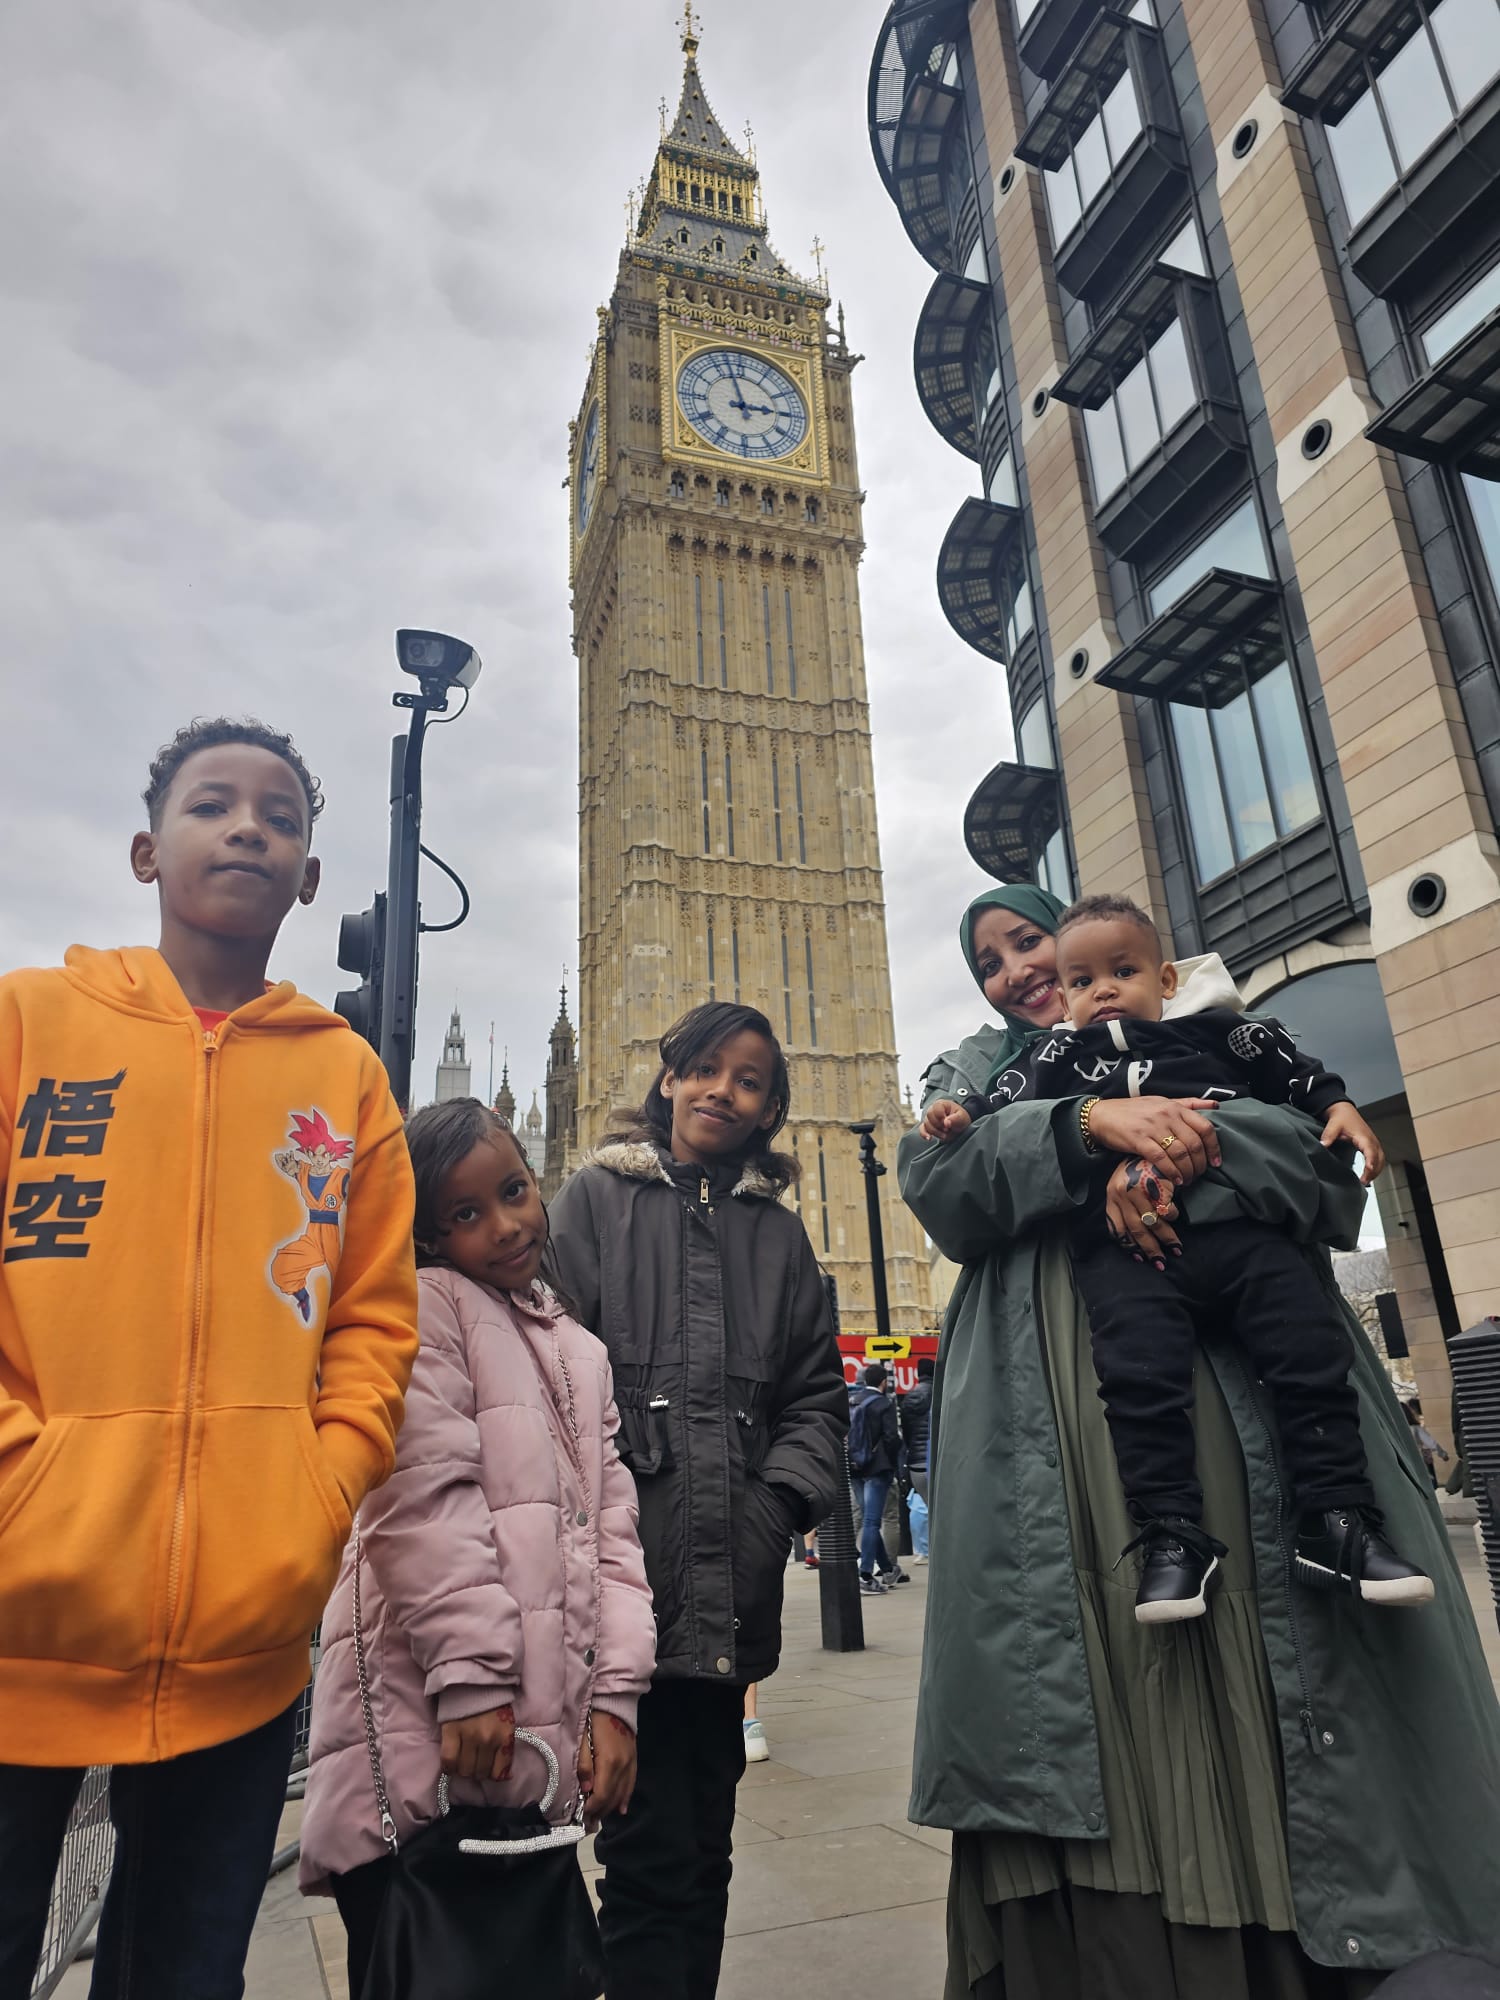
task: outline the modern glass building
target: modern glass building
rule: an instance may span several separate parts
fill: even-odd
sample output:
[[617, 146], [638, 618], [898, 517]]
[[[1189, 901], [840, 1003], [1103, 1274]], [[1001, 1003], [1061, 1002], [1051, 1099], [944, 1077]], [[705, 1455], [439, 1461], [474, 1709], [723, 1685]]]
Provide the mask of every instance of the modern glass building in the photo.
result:
[[1447, 1338], [1500, 1305], [1500, 57], [1500, 0], [1119, 0], [909, 0], [886, 13], [872, 61], [868, 118], [878, 171], [933, 282], [914, 335], [915, 380], [933, 425], [971, 465], [955, 472], [956, 513], [937, 559], [937, 593], [956, 631], [1007, 675], [1016, 750], [978, 782], [963, 823], [969, 851], [996, 878], [1130, 893], [1152, 910], [1179, 954], [1220, 951], [1253, 1004], [1268, 1005], [1347, 1079], [1379, 1127], [1393, 1161], [1378, 1190], [1405, 1331], [1430, 1422], [1448, 1414]]

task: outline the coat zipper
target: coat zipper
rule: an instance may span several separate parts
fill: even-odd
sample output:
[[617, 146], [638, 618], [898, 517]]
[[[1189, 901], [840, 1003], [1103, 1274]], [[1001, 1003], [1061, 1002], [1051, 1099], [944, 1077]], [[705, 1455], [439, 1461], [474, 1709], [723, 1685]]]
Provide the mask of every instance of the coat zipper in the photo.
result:
[[207, 1188], [215, 1072], [213, 1059], [219, 1048], [216, 1033], [210, 1030], [202, 1036], [205, 1065], [204, 1116], [199, 1162], [198, 1223], [195, 1250], [187, 1391], [168, 1566], [165, 1647], [157, 1678], [158, 1697], [165, 1671], [179, 1607], [183, 1549], [186, 1521], [186, 1492], [205, 1288]]
[[1276, 1531], [1278, 1548], [1281, 1555], [1288, 1621], [1300, 1691], [1299, 1722], [1310, 1752], [1320, 1758], [1324, 1753], [1316, 1722], [1294, 1601], [1292, 1557], [1285, 1538], [1286, 1496], [1280, 1475], [1275, 1443], [1252, 1385], [1247, 1382], [1251, 1402], [1259, 1426], [1267, 1442], [1272, 1480], [1276, 1491]]

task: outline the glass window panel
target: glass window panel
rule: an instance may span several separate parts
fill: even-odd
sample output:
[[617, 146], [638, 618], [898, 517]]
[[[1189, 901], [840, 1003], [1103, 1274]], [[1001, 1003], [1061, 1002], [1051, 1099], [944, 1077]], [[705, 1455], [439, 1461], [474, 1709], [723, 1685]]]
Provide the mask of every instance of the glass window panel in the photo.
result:
[[1159, 255], [1157, 262], [1201, 276], [1207, 275], [1202, 247], [1194, 221], [1190, 218], [1180, 231]]
[[1000, 392], [1001, 384], [1001, 374], [998, 364], [992, 368], [985, 388], [984, 399], [984, 406], [986, 410], [991, 406]]
[[1117, 169], [1142, 129], [1142, 120], [1133, 76], [1128, 68], [1105, 99], [1103, 107], [1103, 121], [1107, 137], [1110, 158]]
[[977, 239], [966, 264], [963, 275], [966, 280], [977, 282], [987, 282], [988, 274], [985, 246], [982, 236]]
[[1087, 208], [1109, 179], [1110, 163], [1102, 116], [1096, 115], [1085, 129], [1073, 148], [1073, 155], [1083, 207]]
[[1046, 171], [1043, 177], [1055, 241], [1059, 246], [1070, 236], [1080, 220], [1081, 212], [1071, 156], [1058, 169]]
[[960, 70], [958, 53], [956, 47], [950, 54], [944, 68], [942, 78], [943, 84], [951, 88], [957, 87], [960, 81]]
[[1085, 432], [1093, 475], [1096, 500], [1101, 502], [1115, 492], [1125, 479], [1126, 469], [1115, 405], [1112, 398], [1097, 410], [1084, 410]]
[[1027, 713], [1020, 725], [1018, 735], [1019, 760], [1026, 765], [1041, 768], [1053, 768], [1054, 760], [1050, 727], [1045, 701], [1039, 699]]
[[1019, 497], [1014, 464], [1011, 454], [1007, 451], [990, 477], [987, 487], [987, 496], [992, 502], [1013, 507], [1019, 507]]
[[1029, 580], [1023, 575], [1011, 579], [1014, 592], [1007, 624], [1009, 650], [1012, 655], [1034, 627], [1034, 613]]
[[1172, 706], [1169, 711], [1178, 754], [1199, 883], [1211, 880], [1231, 869], [1234, 859], [1218, 779], [1206, 711], [1196, 707]]
[[1326, 131], [1351, 224], [1359, 222], [1396, 181], [1396, 169], [1380, 118], [1372, 89], [1358, 98], [1340, 122]]
[[1285, 661], [1253, 684], [1251, 694], [1267, 768], [1273, 810], [1278, 834], [1284, 836], [1320, 818], [1318, 799], [1300, 718], [1298, 700], [1289, 665]]
[[1500, 263], [1498, 263], [1427, 329], [1421, 338], [1427, 361], [1433, 365], [1471, 333], [1488, 314], [1500, 306]]
[[1153, 618], [1162, 613], [1214, 567], [1252, 576], [1270, 575], [1254, 503], [1248, 499], [1147, 589], [1148, 607]]
[[1500, 71], [1500, 9], [1495, 0], [1440, 0], [1429, 18], [1455, 98], [1460, 106], [1468, 104]]
[[1479, 541], [1495, 590], [1500, 594], [1500, 485], [1471, 474], [1463, 474], [1462, 481], [1469, 502]]
[[1019, 25], [1024, 27], [1040, 3], [1040, 0], [1016, 0], [1016, 12]]
[[1073, 899], [1073, 888], [1068, 869], [1065, 842], [1061, 827], [1048, 842], [1038, 864], [1038, 884], [1067, 903]]
[[1180, 321], [1174, 319], [1148, 350], [1151, 374], [1155, 385], [1162, 435], [1167, 435], [1198, 403], [1198, 393], [1193, 379], [1184, 333]]
[[1451, 121], [1452, 113], [1431, 40], [1425, 31], [1417, 31], [1380, 74], [1377, 87], [1401, 169], [1413, 166]]
[[1232, 839], [1237, 860], [1243, 861], [1273, 842], [1276, 834], [1255, 734], [1247, 691], [1211, 713], [1211, 729], [1219, 757]]
[[1114, 399], [1118, 409], [1125, 446], [1126, 463], [1134, 470], [1160, 441], [1145, 356], [1117, 383]]

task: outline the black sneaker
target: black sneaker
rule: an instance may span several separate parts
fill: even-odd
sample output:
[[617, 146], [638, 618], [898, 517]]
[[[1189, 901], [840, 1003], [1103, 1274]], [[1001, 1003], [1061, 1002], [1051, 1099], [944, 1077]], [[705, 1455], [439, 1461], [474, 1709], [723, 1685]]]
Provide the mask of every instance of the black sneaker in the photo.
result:
[[1208, 1586], [1227, 1548], [1194, 1524], [1177, 1518], [1147, 1522], [1139, 1536], [1122, 1551], [1122, 1557], [1138, 1547], [1144, 1549], [1141, 1580], [1136, 1599], [1135, 1618], [1141, 1624], [1180, 1622], [1205, 1615]]
[[886, 1594], [888, 1587], [883, 1578], [860, 1573], [860, 1594], [871, 1595]]
[[884, 1574], [888, 1588], [911, 1582], [911, 1576], [898, 1565]]
[[1382, 1516], [1373, 1508], [1337, 1508], [1303, 1515], [1299, 1521], [1294, 1562], [1296, 1577], [1313, 1588], [1351, 1593], [1366, 1602], [1394, 1606], [1415, 1606], [1431, 1602], [1436, 1592], [1431, 1577], [1401, 1558], [1384, 1539]]

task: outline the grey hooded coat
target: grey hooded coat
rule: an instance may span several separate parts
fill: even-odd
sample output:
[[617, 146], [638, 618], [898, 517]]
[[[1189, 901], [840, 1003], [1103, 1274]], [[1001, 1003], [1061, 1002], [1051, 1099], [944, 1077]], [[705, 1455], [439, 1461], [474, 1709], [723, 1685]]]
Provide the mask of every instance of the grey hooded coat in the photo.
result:
[[619, 1450], [637, 1480], [641, 1535], [658, 1618], [657, 1676], [747, 1683], [772, 1673], [779, 1659], [783, 1582], [791, 1535], [816, 1525], [845, 1490], [841, 1448], [848, 1423], [847, 1393], [821, 1274], [799, 1216], [779, 1204], [774, 1185], [754, 1169], [688, 1167], [646, 1141], [621, 1141], [600, 1147], [562, 1188], [550, 1211], [556, 1272], [580, 1320], [602, 1339], [610, 1355], [621, 1422]]

